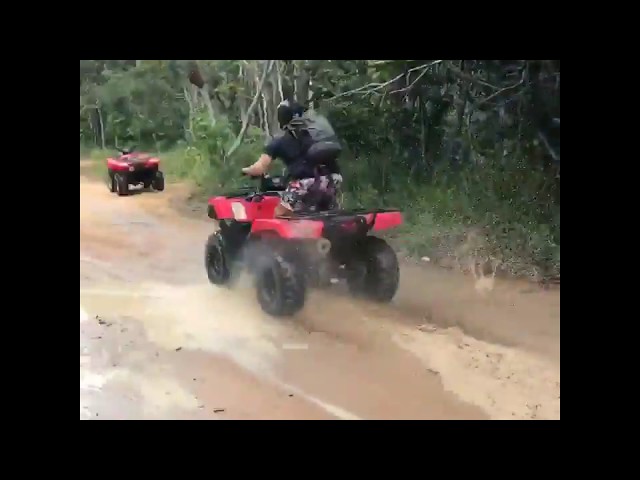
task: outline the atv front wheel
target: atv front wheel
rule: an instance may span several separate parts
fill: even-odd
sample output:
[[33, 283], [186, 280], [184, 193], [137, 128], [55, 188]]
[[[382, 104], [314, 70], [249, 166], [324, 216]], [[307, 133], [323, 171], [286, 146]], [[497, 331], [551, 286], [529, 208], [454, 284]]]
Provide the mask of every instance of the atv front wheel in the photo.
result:
[[218, 285], [224, 285], [228, 283], [231, 277], [231, 276], [224, 250], [224, 240], [220, 232], [216, 232], [208, 238], [205, 250], [205, 265], [209, 281], [213, 284]]
[[119, 173], [114, 174], [114, 180], [117, 193], [120, 196], [127, 196], [129, 193], [129, 186], [127, 178]]
[[352, 294], [383, 303], [390, 302], [397, 292], [399, 285], [399, 266], [396, 254], [386, 241], [376, 237], [367, 237], [358, 247], [358, 252], [353, 261], [347, 265], [347, 279], [349, 288]]
[[165, 181], [164, 176], [162, 172], [157, 172], [152, 182], [152, 186], [154, 190], [161, 192], [165, 190]]
[[277, 254], [272, 254], [269, 259], [264, 259], [264, 263], [258, 270], [256, 276], [256, 285], [258, 302], [267, 314], [278, 317], [292, 316], [303, 308], [306, 300], [306, 282], [303, 274], [294, 263]]

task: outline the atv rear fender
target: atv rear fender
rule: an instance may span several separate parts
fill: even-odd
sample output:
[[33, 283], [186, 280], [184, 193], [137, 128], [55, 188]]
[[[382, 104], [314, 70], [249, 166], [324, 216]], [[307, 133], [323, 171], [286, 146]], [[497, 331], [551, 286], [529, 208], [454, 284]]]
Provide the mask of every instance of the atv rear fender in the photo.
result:
[[280, 196], [258, 195], [252, 201], [250, 197], [231, 197], [219, 196], [211, 198], [208, 202], [208, 216], [215, 220], [230, 220], [242, 223], [251, 223], [251, 233], [255, 235], [270, 232], [282, 238], [321, 238], [326, 224], [338, 228], [346, 233], [356, 233], [360, 228], [356, 226], [356, 218], [364, 219], [366, 226], [365, 231], [381, 231], [397, 227], [403, 223], [402, 214], [398, 211], [360, 212], [338, 216], [324, 215], [320, 214], [316, 216], [305, 218], [294, 218], [290, 219], [274, 218], [276, 208], [280, 201]]
[[386, 230], [400, 226], [403, 222], [403, 218], [401, 212], [397, 211], [386, 211], [388, 212], [370, 213], [362, 215], [366, 218], [367, 224], [371, 224], [374, 220], [375, 215], [375, 223], [372, 229], [374, 231], [379, 231]]
[[[337, 229], [345, 234], [365, 234], [369, 231], [382, 231], [400, 226], [403, 222], [402, 214], [397, 211], [385, 211], [387, 212], [370, 213], [354, 215], [351, 219], [346, 220], [342, 219], [336, 220], [329, 216], [323, 218], [305, 219], [280, 219], [276, 218], [258, 219], [253, 222], [251, 231], [253, 235], [270, 232], [287, 239], [316, 239], [325, 236], [325, 227], [329, 228], [335, 233]], [[356, 221], [358, 217], [365, 220]], [[360, 229], [364, 222], [364, 230]]]
[[159, 167], [160, 163], [159, 158], [138, 154], [134, 154], [132, 155], [123, 155], [117, 158], [112, 158], [114, 157], [107, 158], [107, 166], [109, 170], [116, 171], [120, 171], [124, 172], [129, 170], [131, 162], [139, 164], [144, 163], [145, 168], [155, 167]]
[[253, 235], [262, 235], [270, 233], [274, 233], [281, 238], [290, 239], [316, 239], [322, 237], [324, 226], [323, 222], [311, 220], [279, 219], [270, 218], [272, 219], [260, 219], [253, 222], [251, 233]]

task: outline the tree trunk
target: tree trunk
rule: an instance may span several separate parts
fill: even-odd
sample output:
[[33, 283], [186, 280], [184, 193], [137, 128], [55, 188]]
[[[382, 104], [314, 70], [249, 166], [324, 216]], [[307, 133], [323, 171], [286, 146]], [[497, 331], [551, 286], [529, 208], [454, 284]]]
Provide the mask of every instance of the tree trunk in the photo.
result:
[[241, 121], [242, 125], [243, 124], [248, 121], [247, 114], [247, 102], [244, 93], [244, 89], [246, 85], [245, 69], [241, 63], [239, 69], [239, 81], [242, 88], [238, 95], [238, 99], [237, 104], [239, 109]]
[[101, 143], [102, 149], [106, 149], [105, 136], [105, 131], [103, 118], [102, 114], [101, 109], [100, 107], [96, 107], [97, 110], [100, 127], [100, 131]]
[[261, 122], [261, 127], [266, 136], [271, 136], [269, 117], [269, 112], [268, 107], [267, 96], [264, 91], [260, 95], [261, 97], [261, 103], [262, 104], [258, 105], [258, 110], [261, 114], [262, 121]]
[[[259, 105], [256, 111], [257, 111], [258, 123], [259, 128], [265, 132], [266, 133], [268, 133], [266, 125], [264, 112], [263, 108]], [[245, 112], [245, 116], [246, 118], [246, 114]], [[244, 120], [243, 123], [244, 125]]]
[[188, 137], [190, 135], [192, 141], [196, 140], [193, 131], [193, 119], [195, 114], [194, 107], [191, 95], [191, 93], [187, 87], [188, 86], [183, 86], [183, 92], [184, 96], [189, 108], [189, 113], [187, 133]]
[[199, 88], [195, 85], [191, 85], [191, 94], [192, 102], [194, 109], [194, 113], [198, 111], [201, 104], [199, 92]]
[[315, 107], [312, 101], [313, 97], [313, 92], [312, 88], [313, 86], [313, 82], [310, 77], [309, 79], [308, 88], [307, 101], [307, 105], [309, 110], [313, 110]]
[[420, 121], [421, 127], [421, 153], [423, 168], [424, 166], [425, 170], [428, 164], [427, 157], [427, 130], [425, 110], [426, 110], [426, 105], [421, 97], [419, 100]]
[[206, 82], [200, 91], [200, 93], [205, 105], [207, 108], [212, 126], [216, 126], [216, 117], [215, 112], [209, 93], [209, 86]]
[[[249, 119], [258, 102], [263, 90], [266, 78], [274, 64], [275, 60], [270, 60], [263, 72], [255, 95], [251, 103], [247, 112], [247, 117]], [[249, 125], [249, 121], [243, 123], [242, 129], [231, 147], [225, 157], [225, 161], [235, 152], [242, 142]]]
[[[268, 116], [268, 112], [264, 90], [260, 94], [260, 102], [257, 106], [257, 112], [259, 119], [259, 126], [264, 133], [268, 136], [270, 135], [269, 126]], [[259, 69], [257, 66], [254, 75], [254, 82], [256, 91], [260, 90], [260, 84]], [[265, 91], [269, 86], [266, 80], [263, 87]]]
[[283, 88], [283, 84], [281, 70], [281, 66], [280, 61], [277, 61], [276, 68], [277, 82], [278, 90], [280, 97], [278, 104], [283, 101], [284, 101], [285, 97]]
[[292, 102], [295, 98], [295, 66], [292, 61], [284, 61], [284, 69], [283, 67], [284, 74], [281, 78], [282, 84], [282, 90], [283, 98]]
[[309, 87], [310, 77], [308, 73], [304, 68], [304, 61], [302, 60], [296, 62], [295, 95], [296, 101], [302, 105], [306, 105], [309, 97]]
[[[263, 117], [264, 124], [262, 124], [262, 129], [268, 137], [272, 137], [275, 134], [278, 127], [277, 116], [277, 106], [280, 102], [279, 101], [280, 96], [278, 82], [277, 61], [276, 61], [265, 82], [261, 95], [261, 110]], [[260, 81], [256, 71], [255, 81], [257, 89]]]
[[277, 108], [283, 98], [281, 92], [280, 78], [277, 69], [273, 69], [265, 88], [265, 113], [268, 120], [269, 134], [270, 137], [274, 135], [278, 129]]
[[[469, 98], [470, 82], [468, 79], [464, 79], [460, 88], [460, 94], [458, 107], [457, 114], [457, 120], [458, 124], [457, 131], [457, 135], [460, 136], [463, 128], [464, 122], [464, 116], [466, 109], [468, 98]], [[465, 62], [463, 59], [461, 66], [461, 71], [465, 74]]]

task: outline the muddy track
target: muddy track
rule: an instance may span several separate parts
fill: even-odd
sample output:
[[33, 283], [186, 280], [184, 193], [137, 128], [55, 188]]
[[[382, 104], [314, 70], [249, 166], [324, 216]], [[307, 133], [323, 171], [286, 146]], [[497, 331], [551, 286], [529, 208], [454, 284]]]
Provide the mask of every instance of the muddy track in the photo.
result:
[[403, 266], [401, 290], [393, 305], [381, 306], [353, 300], [339, 290], [313, 293], [307, 307], [294, 319], [276, 321], [259, 311], [253, 290], [244, 282], [233, 290], [213, 288], [207, 281], [202, 260], [203, 245], [212, 228], [207, 219], [183, 215], [188, 189], [172, 184], [162, 195], [147, 192], [122, 199], [110, 194], [103, 183], [84, 176], [81, 163], [80, 194], [81, 410], [81, 418], [326, 419], [431, 419], [560, 418], [559, 293], [538, 290], [517, 282], [498, 282], [490, 295], [479, 297], [469, 278], [437, 268]]

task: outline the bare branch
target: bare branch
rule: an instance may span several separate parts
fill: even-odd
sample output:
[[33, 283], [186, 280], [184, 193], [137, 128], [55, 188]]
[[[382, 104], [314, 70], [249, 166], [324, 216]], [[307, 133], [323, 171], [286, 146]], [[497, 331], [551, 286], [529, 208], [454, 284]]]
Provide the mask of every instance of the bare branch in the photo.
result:
[[428, 71], [428, 68], [424, 68], [424, 69], [412, 83], [406, 87], [401, 89], [395, 90], [388, 93], [390, 94], [402, 92], [410, 90]]
[[503, 88], [495, 92], [488, 97], [478, 102], [477, 105], [478, 106], [488, 102], [499, 95], [505, 92], [513, 89], [524, 84], [526, 71], [523, 71], [520, 81], [512, 85]]
[[538, 136], [549, 153], [552, 157], [555, 162], [559, 162], [560, 160], [560, 156], [554, 151], [549, 142], [547, 138], [542, 131], [538, 131]]
[[473, 75], [466, 73], [457, 67], [451, 65], [450, 70], [461, 79], [469, 81], [476, 84], [484, 86], [490, 88], [494, 90], [499, 90], [500, 87], [490, 84], [473, 76]]
[[367, 62], [370, 64], [368, 65], [375, 66], [387, 65], [389, 64], [401, 62], [412, 62], [416, 60], [371, 60]]
[[229, 158], [237, 149], [240, 145], [248, 128], [251, 115], [261, 96], [265, 81], [275, 62], [275, 60], [269, 60], [269, 62], [262, 74], [257, 90], [251, 103], [247, 111], [246, 120], [243, 124], [242, 128], [236, 139], [224, 158]]
[[350, 91], [344, 92], [328, 99], [329, 101], [334, 99], [356, 93], [364, 92], [365, 95], [373, 93], [379, 91], [387, 86], [392, 84], [404, 76], [412, 72], [420, 70], [426, 70], [431, 67], [442, 62], [444, 60], [437, 60], [427, 64], [423, 65], [409, 69], [409, 70], [398, 75], [392, 79], [383, 83], [371, 83]]

